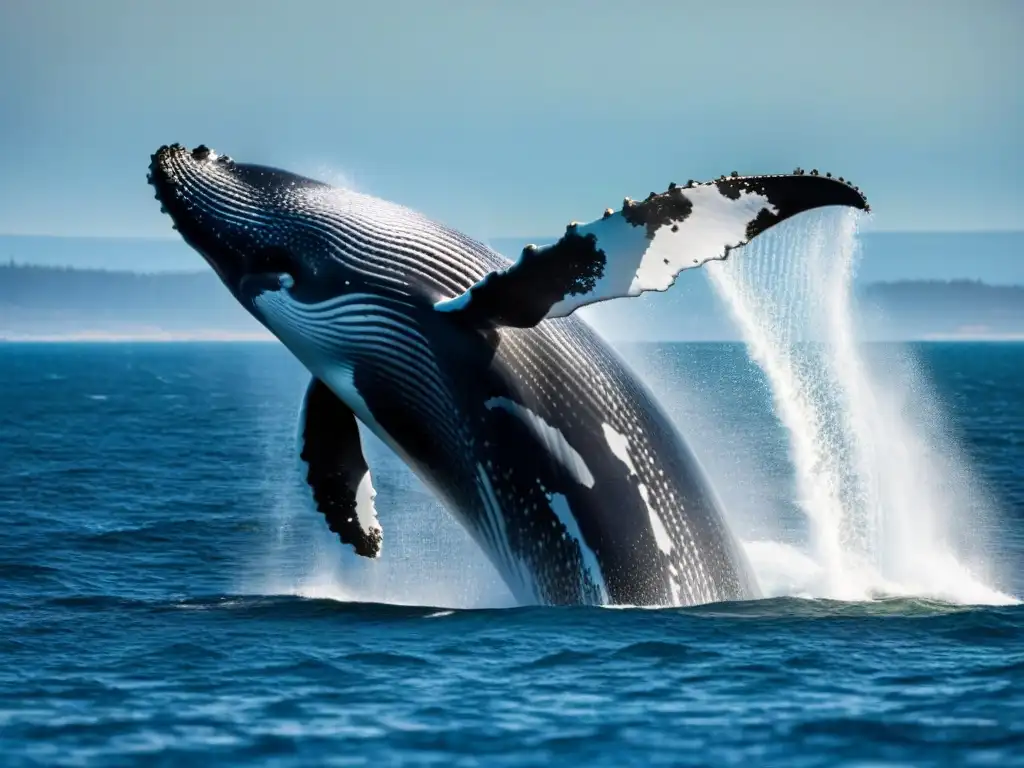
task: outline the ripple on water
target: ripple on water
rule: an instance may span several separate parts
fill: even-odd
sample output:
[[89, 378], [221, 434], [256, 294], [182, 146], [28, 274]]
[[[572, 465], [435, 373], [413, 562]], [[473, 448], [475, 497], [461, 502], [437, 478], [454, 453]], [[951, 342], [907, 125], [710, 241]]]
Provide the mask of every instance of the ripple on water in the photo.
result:
[[[371, 455], [380, 514], [392, 543], [382, 560], [359, 570], [293, 488], [295, 408], [309, 375], [273, 345], [106, 348], [72, 355], [37, 349], [13, 362], [0, 344], [0, 397], [7, 407], [0, 463], [0, 680], [0, 763], [15, 765], [238, 765], [414, 764], [444, 766], [625, 765], [1014, 765], [1024, 743], [1024, 607], [970, 606], [892, 595], [857, 603], [789, 597], [679, 609], [520, 608], [480, 611], [478, 580], [492, 577], [471, 543], [429, 495], [383, 448]], [[1024, 434], [1021, 358], [990, 345], [980, 352], [941, 348], [936, 366], [979, 382], [960, 407], [976, 464], [995, 483], [1008, 515], [999, 535], [1014, 590], [1024, 541], [1021, 441], [1005, 437]], [[746, 402], [757, 387], [742, 349], [703, 345], [665, 353], [685, 367], [696, 355], [725, 408]], [[754, 444], [783, 480], [757, 499], [791, 499], [786, 446], [768, 408], [730, 413], [729, 449]], [[434, 606], [398, 606], [325, 598], [361, 596], [360, 584], [402, 594], [396, 572], [414, 581], [417, 596], [461, 596]], [[773, 546], [762, 552], [784, 584], [813, 580], [813, 564]], [[333, 567], [327, 588], [299, 594], [262, 594], [250, 584], [312, 584], [326, 562]], [[48, 372], [64, 378], [41, 387]]]

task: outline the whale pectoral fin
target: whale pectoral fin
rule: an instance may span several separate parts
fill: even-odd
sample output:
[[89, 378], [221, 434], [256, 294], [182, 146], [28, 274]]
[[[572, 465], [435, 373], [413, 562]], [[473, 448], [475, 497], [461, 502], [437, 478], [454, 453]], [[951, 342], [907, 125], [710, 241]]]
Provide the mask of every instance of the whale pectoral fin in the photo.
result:
[[636, 296], [646, 291], [667, 291], [681, 271], [726, 258], [729, 253], [781, 221], [811, 209], [828, 206], [847, 206], [866, 211], [870, 209], [860, 190], [841, 179], [818, 175], [816, 171], [806, 174], [799, 170], [790, 175], [740, 177], [735, 175], [702, 184], [670, 185], [668, 191], [635, 203], [627, 198], [619, 211], [607, 210], [603, 218], [587, 224], [570, 224], [564, 236], [555, 243], [541, 247], [527, 246], [517, 261], [508, 268], [488, 274], [460, 296], [435, 303], [437, 311], [452, 313], [475, 325], [529, 327], [545, 319], [569, 315], [581, 306], [614, 298]]
[[352, 545], [358, 555], [374, 558], [381, 553], [382, 531], [377, 519], [373, 501], [375, 496], [368, 465], [363, 455], [356, 415], [324, 384], [314, 377], [307, 390], [299, 426], [300, 457], [307, 465], [306, 480], [310, 487], [318, 510], [325, 516], [330, 530], [338, 534], [343, 543]]

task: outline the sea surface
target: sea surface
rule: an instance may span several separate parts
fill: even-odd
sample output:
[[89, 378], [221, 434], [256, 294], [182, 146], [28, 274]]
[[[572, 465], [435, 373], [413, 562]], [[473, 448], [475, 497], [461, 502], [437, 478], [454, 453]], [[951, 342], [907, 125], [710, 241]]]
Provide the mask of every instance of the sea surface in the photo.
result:
[[[358, 561], [335, 541], [305, 499], [294, 452], [295, 420], [307, 375], [277, 344], [10, 344], [0, 348], [0, 766], [343, 765], [531, 766], [536, 765], [1024, 765], [1024, 610], [1013, 598], [1024, 593], [1024, 344], [923, 344], [900, 352], [914, 359], [932, 417], [939, 413], [944, 444], [969, 477], [969, 499], [946, 524], [971, 541], [971, 564], [945, 568], [936, 590], [877, 590], [858, 600], [830, 600], [814, 581], [830, 564], [812, 561], [813, 518], [801, 506], [788, 432], [775, 413], [771, 390], [740, 344], [650, 345], [627, 351], [695, 447], [758, 571], [766, 600], [678, 609], [516, 607], [487, 561], [413, 476], [373, 439], [368, 446], [385, 542], [380, 562]], [[906, 491], [913, 500], [921, 483], [947, 479], [916, 473]], [[902, 411], [912, 432], [921, 400], [911, 399]], [[913, 508], [890, 513], [916, 520]]]

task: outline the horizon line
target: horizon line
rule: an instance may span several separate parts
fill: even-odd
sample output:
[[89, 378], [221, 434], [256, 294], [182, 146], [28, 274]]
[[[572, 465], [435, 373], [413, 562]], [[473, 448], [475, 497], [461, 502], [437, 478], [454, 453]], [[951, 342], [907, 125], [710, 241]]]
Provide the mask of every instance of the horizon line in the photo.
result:
[[[67, 240], [141, 241], [146, 242], [183, 242], [181, 238], [175, 234], [163, 235], [121, 234], [79, 234], [28, 232], [1, 232], [0, 238], [23, 238]], [[1015, 234], [1024, 235], [1024, 228], [1017, 228], [913, 229], [872, 229], [863, 229], [858, 235], [918, 235]], [[500, 240], [521, 240], [527, 243], [531, 238], [535, 239], [539, 236], [535, 233], [531, 235], [499, 235], [481, 239], [482, 242]], [[556, 235], [542, 235], [557, 240]]]
[[[183, 269], [168, 269], [152, 271], [138, 271], [116, 267], [90, 266], [80, 266], [65, 264], [49, 264], [23, 261], [19, 262], [12, 257], [6, 260], [0, 259], [0, 269], [38, 269], [65, 272], [95, 273], [139, 277], [151, 277], [158, 278], [179, 276], [195, 276], [215, 273], [209, 265]], [[912, 284], [943, 284], [948, 285], [968, 283], [994, 288], [1005, 288], [1024, 289], [1024, 283], [1016, 282], [991, 282], [978, 278], [963, 277], [957, 278], [909, 277], [892, 280], [874, 280], [860, 285], [865, 286]]]
[[[161, 333], [147, 334], [87, 333], [71, 334], [0, 334], [0, 345], [55, 344], [266, 344], [282, 343], [271, 334], [183, 334]], [[954, 334], [937, 333], [918, 336], [866, 339], [860, 340], [860, 344], [955, 343], [1024, 343], [1024, 333], [989, 334]], [[719, 344], [746, 345], [745, 340], [738, 338], [685, 338], [665, 339], [640, 337], [632, 338], [605, 336], [605, 340], [612, 345], [625, 344], [659, 345], [664, 344]]]
[[[200, 275], [214, 272], [208, 265], [185, 269], [169, 269], [153, 271], [137, 271], [119, 267], [85, 266], [66, 264], [50, 264], [16, 260], [12, 257], [6, 260], [0, 259], [0, 268], [30, 268], [59, 271], [97, 272], [139, 276]], [[873, 280], [870, 284], [893, 284], [907, 282], [947, 283], [974, 283], [997, 287], [1013, 287], [1024, 288], [1023, 283], [992, 283], [980, 278], [963, 277], [955, 278], [911, 277], [892, 280]]]

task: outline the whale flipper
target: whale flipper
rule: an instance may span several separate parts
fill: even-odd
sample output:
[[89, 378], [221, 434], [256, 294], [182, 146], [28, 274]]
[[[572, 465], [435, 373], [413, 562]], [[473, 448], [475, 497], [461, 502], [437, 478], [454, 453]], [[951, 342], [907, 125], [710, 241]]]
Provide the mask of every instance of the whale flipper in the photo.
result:
[[682, 186], [670, 185], [667, 191], [637, 202], [626, 199], [620, 211], [607, 210], [602, 218], [587, 224], [570, 223], [564, 236], [555, 243], [541, 247], [527, 246], [517, 261], [506, 269], [491, 272], [460, 296], [435, 303], [436, 310], [453, 314], [477, 326], [531, 327], [545, 319], [567, 316], [581, 306], [609, 299], [667, 290], [681, 271], [727, 257], [730, 250], [749, 243], [756, 236], [785, 219], [814, 208], [839, 205], [869, 211], [865, 196], [844, 180], [798, 170], [790, 175], [722, 177], [715, 181]]
[[358, 555], [373, 558], [379, 556], [382, 542], [382, 531], [377, 519], [373, 502], [375, 495], [367, 462], [363, 455], [356, 415], [324, 384], [315, 377], [306, 391], [299, 426], [300, 457], [307, 465], [306, 480], [310, 487], [318, 510], [325, 516], [330, 530], [338, 534], [343, 544], [351, 544]]

